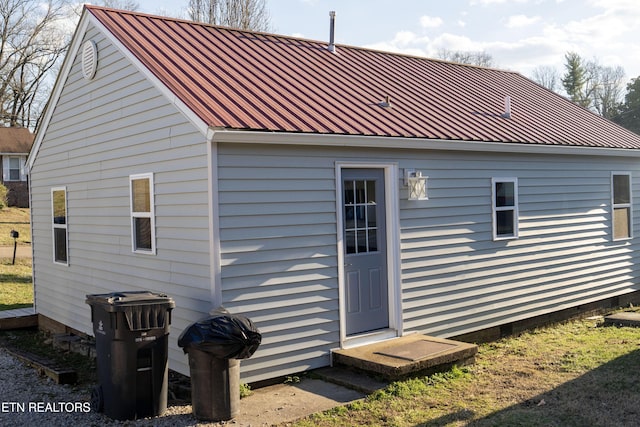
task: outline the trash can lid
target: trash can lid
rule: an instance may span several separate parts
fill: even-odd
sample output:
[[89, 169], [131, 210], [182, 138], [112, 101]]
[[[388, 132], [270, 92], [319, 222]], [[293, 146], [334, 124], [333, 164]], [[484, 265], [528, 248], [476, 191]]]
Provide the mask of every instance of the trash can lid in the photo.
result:
[[127, 291], [123, 292], [116, 292], [104, 294], [94, 294], [86, 295], [86, 303], [90, 305], [95, 305], [112, 306], [113, 311], [117, 311], [117, 307], [121, 307], [124, 309], [127, 307], [145, 305], [164, 305], [170, 308], [175, 308], [175, 303], [172, 298], [162, 293], [155, 293], [148, 291]]

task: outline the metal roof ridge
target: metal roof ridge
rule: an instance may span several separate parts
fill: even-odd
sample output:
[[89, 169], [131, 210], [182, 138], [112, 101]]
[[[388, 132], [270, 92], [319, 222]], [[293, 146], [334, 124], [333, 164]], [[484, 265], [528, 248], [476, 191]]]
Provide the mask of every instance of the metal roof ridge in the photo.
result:
[[[309, 43], [316, 43], [322, 45], [329, 45], [329, 40], [319, 40], [300, 37], [263, 31], [247, 30], [222, 25], [212, 24], [180, 18], [171, 17], [135, 11], [123, 10], [108, 7], [85, 4], [84, 7], [89, 10], [99, 10], [116, 13], [141, 16], [160, 20], [169, 21], [191, 25], [197, 25], [220, 30], [272, 37]], [[388, 51], [368, 47], [337, 43], [333, 43], [336, 48], [369, 52], [376, 54], [380, 54], [435, 62], [457, 66], [493, 71], [497, 72], [521, 75], [521, 73], [517, 71], [485, 66], [455, 62], [442, 59], [397, 52]]]

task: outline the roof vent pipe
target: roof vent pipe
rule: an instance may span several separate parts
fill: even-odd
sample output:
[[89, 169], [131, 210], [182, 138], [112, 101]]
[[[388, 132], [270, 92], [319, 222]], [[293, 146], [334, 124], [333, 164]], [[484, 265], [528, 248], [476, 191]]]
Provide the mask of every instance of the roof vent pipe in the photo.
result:
[[336, 12], [331, 10], [329, 14], [330, 18], [330, 39], [328, 49], [330, 52], [335, 53], [336, 49], [334, 40], [335, 26], [335, 20]]
[[511, 117], [511, 100], [510, 96], [507, 96], [505, 97], [504, 112], [502, 116], [503, 118], [510, 119]]

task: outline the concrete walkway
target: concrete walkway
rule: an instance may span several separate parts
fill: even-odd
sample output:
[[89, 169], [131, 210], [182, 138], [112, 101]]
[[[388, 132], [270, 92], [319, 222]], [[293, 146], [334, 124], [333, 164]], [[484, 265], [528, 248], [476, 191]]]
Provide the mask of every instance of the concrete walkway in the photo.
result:
[[[16, 251], [16, 258], [32, 258], [32, 252], [31, 245], [18, 244]], [[8, 258], [13, 259], [14, 247], [12, 244], [11, 246], [0, 246], [0, 258]]]

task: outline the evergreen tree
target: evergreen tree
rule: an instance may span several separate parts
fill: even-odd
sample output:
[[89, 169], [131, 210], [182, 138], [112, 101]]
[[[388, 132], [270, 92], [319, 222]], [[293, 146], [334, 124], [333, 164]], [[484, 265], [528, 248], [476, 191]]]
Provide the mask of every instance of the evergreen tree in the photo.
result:
[[625, 97], [625, 102], [620, 105], [618, 115], [613, 118], [613, 121], [634, 132], [640, 135], [640, 76], [633, 79], [627, 84], [627, 93]]
[[562, 83], [565, 90], [570, 99], [575, 103], [586, 108], [590, 105], [590, 99], [584, 96], [584, 89], [587, 82], [587, 71], [581, 57], [576, 52], [568, 52], [565, 56], [566, 62], [565, 64], [566, 72], [562, 79]]

